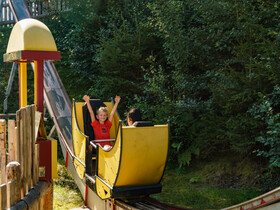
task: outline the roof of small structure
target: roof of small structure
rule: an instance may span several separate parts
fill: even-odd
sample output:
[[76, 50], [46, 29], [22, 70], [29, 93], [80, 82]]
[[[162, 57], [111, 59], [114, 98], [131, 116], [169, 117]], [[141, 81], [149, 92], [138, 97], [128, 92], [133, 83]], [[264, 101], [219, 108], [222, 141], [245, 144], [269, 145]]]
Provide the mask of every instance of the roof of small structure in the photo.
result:
[[51, 32], [47, 26], [43, 23], [35, 19], [29, 18], [22, 20], [15, 24], [10, 35], [6, 53], [10, 53], [18, 51], [26, 50], [37, 51], [57, 51], [57, 48], [53, 37]]

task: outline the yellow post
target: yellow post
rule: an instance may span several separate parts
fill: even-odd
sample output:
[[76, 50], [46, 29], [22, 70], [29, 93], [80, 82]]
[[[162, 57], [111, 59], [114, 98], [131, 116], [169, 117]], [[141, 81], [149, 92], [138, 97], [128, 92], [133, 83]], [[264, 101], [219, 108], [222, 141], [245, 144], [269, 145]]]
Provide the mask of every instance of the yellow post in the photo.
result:
[[36, 59], [34, 62], [34, 99], [35, 109], [37, 112], [37, 68], [38, 64]]
[[27, 106], [27, 63], [20, 63], [20, 108], [23, 107]]

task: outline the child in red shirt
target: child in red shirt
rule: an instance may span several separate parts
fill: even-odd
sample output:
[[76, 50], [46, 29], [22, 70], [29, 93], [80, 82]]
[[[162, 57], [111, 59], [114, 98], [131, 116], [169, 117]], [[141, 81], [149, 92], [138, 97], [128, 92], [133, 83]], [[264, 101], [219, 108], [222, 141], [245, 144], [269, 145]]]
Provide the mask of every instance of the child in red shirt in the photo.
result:
[[[109, 132], [112, 125], [112, 123], [113, 117], [115, 113], [121, 98], [118, 96], [115, 97], [115, 104], [111, 112], [109, 119], [107, 120], [108, 115], [108, 111], [106, 107], [100, 107], [97, 112], [97, 114], [95, 119], [94, 113], [91, 106], [89, 101], [90, 99], [91, 98], [87, 95], [86, 94], [83, 98], [83, 99], [86, 103], [91, 117], [91, 126], [93, 127], [95, 136], [95, 140], [110, 139], [110, 134]], [[106, 142], [100, 142], [99, 144], [106, 150], [112, 149], [109, 141], [104, 141]], [[96, 118], [98, 119], [99, 121], [96, 120]]]

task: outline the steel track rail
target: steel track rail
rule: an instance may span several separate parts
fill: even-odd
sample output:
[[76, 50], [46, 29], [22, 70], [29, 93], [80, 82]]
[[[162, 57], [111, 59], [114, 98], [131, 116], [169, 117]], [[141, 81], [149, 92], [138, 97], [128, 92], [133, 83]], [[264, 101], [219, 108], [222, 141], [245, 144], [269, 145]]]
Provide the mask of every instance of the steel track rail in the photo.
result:
[[265, 207], [280, 200], [280, 187], [278, 187], [271, 191], [261, 195], [257, 197], [247, 201], [222, 209], [224, 210], [253, 210], [261, 207]]

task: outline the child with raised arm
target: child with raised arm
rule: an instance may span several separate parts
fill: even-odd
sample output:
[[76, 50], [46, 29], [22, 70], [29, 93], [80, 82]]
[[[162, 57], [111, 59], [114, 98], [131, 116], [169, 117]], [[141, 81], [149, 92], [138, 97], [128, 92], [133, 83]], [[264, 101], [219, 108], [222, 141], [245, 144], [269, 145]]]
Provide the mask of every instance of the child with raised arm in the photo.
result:
[[[112, 110], [108, 120], [107, 119], [108, 115], [108, 111], [106, 107], [100, 107], [97, 112], [96, 118], [93, 111], [89, 101], [90, 101], [90, 97], [86, 94], [83, 98], [83, 99], [86, 103], [89, 111], [90, 112], [91, 122], [91, 126], [93, 127], [95, 136], [95, 140], [110, 139], [110, 132], [109, 132], [112, 125], [112, 123], [113, 117], [115, 113], [121, 98], [118, 96], [115, 97], [115, 104]], [[98, 144], [104, 148], [105, 150], [109, 150], [111, 147], [111, 145], [109, 141], [104, 141], [106, 142], [99, 142]], [[97, 117], [98, 120], [96, 120]]]

